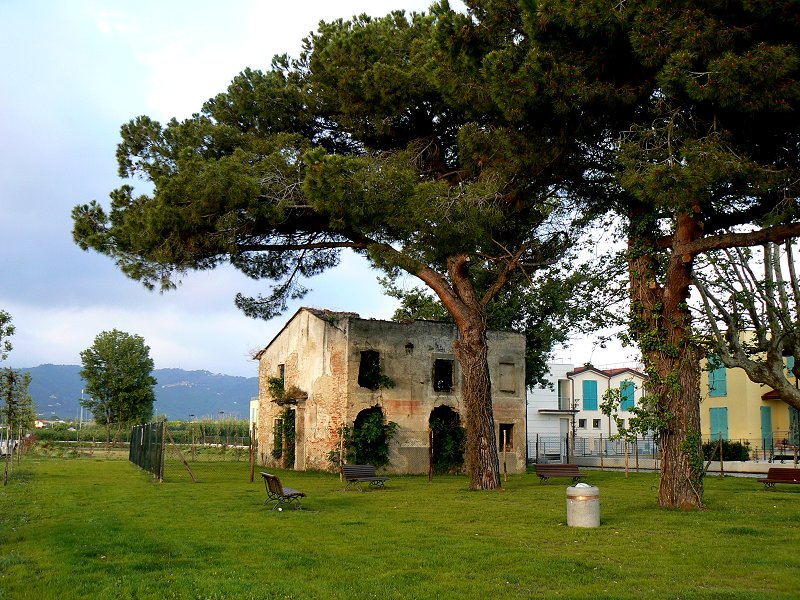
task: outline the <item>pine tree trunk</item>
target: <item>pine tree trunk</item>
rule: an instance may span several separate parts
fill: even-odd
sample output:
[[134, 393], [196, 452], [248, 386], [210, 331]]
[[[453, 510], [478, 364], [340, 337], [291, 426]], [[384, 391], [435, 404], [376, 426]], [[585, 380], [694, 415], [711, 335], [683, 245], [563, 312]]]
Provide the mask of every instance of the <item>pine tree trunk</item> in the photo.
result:
[[416, 273], [439, 297], [448, 311], [452, 315], [460, 336], [452, 345], [462, 373], [462, 400], [465, 406], [466, 434], [465, 464], [472, 489], [492, 489], [501, 487], [497, 440], [495, 434], [490, 376], [488, 361], [487, 320], [485, 310], [485, 300], [479, 299], [469, 273], [469, 256], [461, 255], [448, 258], [449, 282], [438, 273], [426, 267]]
[[665, 358], [655, 363], [662, 383], [654, 393], [658, 394], [666, 415], [670, 415], [667, 426], [658, 434], [662, 453], [661, 475], [658, 492], [659, 506], [689, 510], [702, 507], [703, 491], [699, 401], [699, 369], [698, 354], [687, 339], [683, 350], [678, 357]]
[[466, 407], [466, 455], [465, 459], [471, 489], [493, 489], [501, 486], [497, 443], [495, 434], [490, 377], [488, 363], [487, 330], [485, 320], [479, 315], [472, 314], [467, 320], [462, 320], [459, 324], [460, 337], [454, 344], [454, 350], [460, 366], [463, 379], [462, 398]]
[[690, 293], [692, 256], [682, 255], [676, 248], [700, 235], [698, 221], [692, 214], [678, 217], [674, 243], [662, 276], [663, 282], [658, 282], [657, 267], [661, 250], [649, 245], [652, 236], [632, 237], [629, 241], [629, 258], [632, 328], [641, 349], [648, 376], [647, 393], [655, 398], [662, 460], [658, 500], [661, 507], [692, 509], [702, 507], [703, 491], [703, 466], [700, 441], [699, 384], [699, 353], [691, 340], [691, 316], [686, 303]]

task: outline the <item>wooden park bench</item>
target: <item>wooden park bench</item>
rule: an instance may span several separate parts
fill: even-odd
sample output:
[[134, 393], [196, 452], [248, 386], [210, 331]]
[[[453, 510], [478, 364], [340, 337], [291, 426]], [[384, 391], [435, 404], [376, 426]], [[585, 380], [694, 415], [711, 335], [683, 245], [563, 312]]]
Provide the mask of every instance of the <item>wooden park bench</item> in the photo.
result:
[[764, 483], [766, 489], [768, 487], [774, 488], [776, 483], [791, 484], [800, 484], [800, 469], [794, 468], [785, 468], [775, 467], [768, 469], [767, 476], [766, 478], [759, 478], [757, 481]]
[[550, 478], [555, 477], [564, 477], [571, 478], [575, 483], [584, 476], [579, 471], [578, 466], [574, 464], [546, 463], [537, 463], [534, 465], [536, 473], [540, 478], [540, 483], [544, 482]]
[[264, 504], [274, 501], [277, 503], [272, 507], [272, 511], [276, 509], [281, 510], [283, 506], [290, 506], [293, 502], [298, 510], [302, 508], [300, 498], [305, 497], [306, 494], [293, 488], [283, 487], [278, 477], [269, 473], [261, 472], [260, 474], [264, 480], [265, 485], [268, 496]]
[[347, 483], [344, 489], [346, 490], [351, 487], [364, 491], [360, 483], [368, 482], [370, 487], [384, 487], [385, 482], [390, 478], [383, 476], [377, 476], [374, 465], [356, 465], [342, 464], [342, 470], [343, 476]]

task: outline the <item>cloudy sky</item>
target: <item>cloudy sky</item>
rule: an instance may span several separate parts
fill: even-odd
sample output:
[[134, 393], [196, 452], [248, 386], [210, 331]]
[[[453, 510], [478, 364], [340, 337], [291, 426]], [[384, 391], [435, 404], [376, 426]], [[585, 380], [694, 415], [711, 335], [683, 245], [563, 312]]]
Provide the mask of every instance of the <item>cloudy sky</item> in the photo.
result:
[[[120, 125], [143, 113], [161, 121], [188, 117], [246, 67], [268, 70], [272, 55], [286, 52], [296, 57], [303, 37], [316, 28], [317, 22], [364, 13], [381, 16], [393, 9], [427, 10], [430, 0], [297, 0], [290, 2], [231, 0], [138, 1], [74, 0], [67, 2], [0, 0], [0, 72], [3, 76], [0, 115], [0, 307], [13, 315], [15, 347], [5, 365], [28, 368], [43, 363], [80, 364], [80, 351], [90, 346], [98, 333], [115, 328], [144, 337], [158, 368], [176, 367], [250, 376], [257, 374], [251, 352], [266, 345], [283, 324], [284, 317], [268, 322], [247, 319], [232, 303], [237, 290], [253, 295], [266, 291], [265, 285], [249, 280], [231, 268], [189, 275], [178, 290], [162, 294], [150, 292], [121, 274], [108, 258], [80, 250], [71, 240], [71, 207], [95, 199], [107, 205], [108, 193], [120, 185], [115, 158]], [[314, 292], [289, 308], [287, 317], [302, 305], [358, 312], [364, 317], [389, 318], [396, 302], [383, 296], [375, 275], [362, 260], [348, 254], [339, 268], [309, 282]]]

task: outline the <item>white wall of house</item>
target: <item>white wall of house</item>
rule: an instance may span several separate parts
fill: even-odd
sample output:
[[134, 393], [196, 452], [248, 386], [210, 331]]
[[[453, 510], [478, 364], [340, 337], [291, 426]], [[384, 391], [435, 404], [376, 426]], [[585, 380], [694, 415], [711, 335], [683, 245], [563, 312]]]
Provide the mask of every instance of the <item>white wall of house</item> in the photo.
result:
[[[629, 369], [623, 370], [611, 370], [605, 371], [592, 368], [571, 373], [573, 400], [578, 411], [575, 416], [576, 422], [576, 437], [597, 437], [601, 435], [605, 438], [617, 433], [618, 429], [614, 420], [603, 414], [600, 407], [603, 401], [603, 396], [607, 390], [620, 388], [624, 382], [630, 382], [633, 386], [633, 405], [637, 407], [643, 394], [644, 376], [640, 373]], [[633, 414], [628, 410], [619, 410], [619, 417], [627, 422]]]
[[254, 424], [256, 426], [258, 421], [259, 401], [258, 397], [250, 399], [249, 406], [249, 427], [248, 431], [252, 432]]
[[534, 443], [536, 436], [560, 436], [562, 428], [561, 419], [570, 419], [569, 414], [554, 412], [560, 409], [569, 409], [571, 392], [570, 383], [567, 373], [573, 370], [574, 365], [563, 363], [548, 363], [548, 372], [547, 379], [552, 387], [543, 388], [537, 387], [527, 392], [527, 416], [529, 444]]

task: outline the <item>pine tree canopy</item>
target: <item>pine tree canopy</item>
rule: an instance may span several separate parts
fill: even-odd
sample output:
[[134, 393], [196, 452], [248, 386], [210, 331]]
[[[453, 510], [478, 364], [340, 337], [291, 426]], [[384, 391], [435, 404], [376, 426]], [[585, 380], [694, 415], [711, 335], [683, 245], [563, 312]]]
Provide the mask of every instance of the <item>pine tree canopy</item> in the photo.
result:
[[272, 317], [285, 307], [286, 300], [304, 296], [303, 280], [337, 264], [342, 248], [351, 248], [390, 272], [399, 269], [451, 286], [456, 257], [482, 285], [477, 297], [492, 296], [510, 280], [557, 259], [568, 245], [569, 184], [585, 167], [574, 163], [576, 139], [568, 133], [576, 124], [553, 122], [523, 124], [483, 100], [474, 107], [463, 91], [486, 86], [479, 61], [462, 74], [463, 51], [445, 45], [447, 30], [464, 17], [441, 7], [431, 15], [394, 13], [384, 18], [323, 23], [306, 41], [301, 58], [275, 57], [268, 72], [246, 69], [190, 119], [162, 124], [141, 116], [124, 125], [117, 154], [121, 176], [142, 178], [154, 184], [153, 194], [136, 196], [130, 184], [112, 192], [110, 211], [94, 201], [73, 209], [75, 242], [111, 256], [126, 274], [150, 287], [170, 288], [186, 270], [213, 268], [226, 260], [249, 276], [275, 282], [271, 295], [254, 299], [237, 297], [238, 305], [252, 316]]

